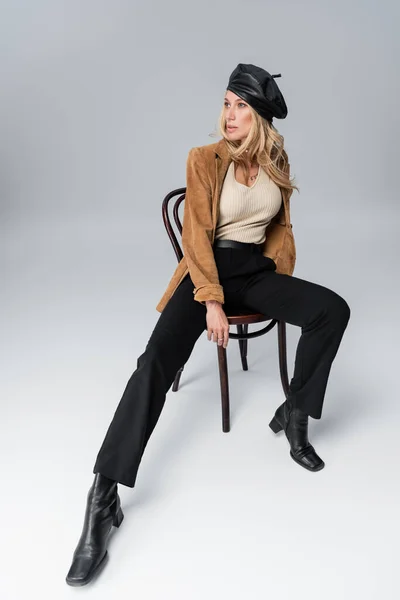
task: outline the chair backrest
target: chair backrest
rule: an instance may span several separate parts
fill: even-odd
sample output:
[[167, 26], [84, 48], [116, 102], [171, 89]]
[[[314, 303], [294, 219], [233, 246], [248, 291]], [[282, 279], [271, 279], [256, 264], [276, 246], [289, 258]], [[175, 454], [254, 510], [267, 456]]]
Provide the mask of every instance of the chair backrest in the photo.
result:
[[181, 188], [177, 188], [166, 195], [162, 204], [162, 215], [164, 224], [179, 263], [183, 257], [183, 252], [174, 232], [169, 214], [170, 207], [169, 203], [176, 195], [178, 197], [173, 204], [172, 211], [175, 223], [180, 235], [182, 234], [182, 224], [178, 214], [179, 208], [183, 200], [185, 199], [186, 187]]

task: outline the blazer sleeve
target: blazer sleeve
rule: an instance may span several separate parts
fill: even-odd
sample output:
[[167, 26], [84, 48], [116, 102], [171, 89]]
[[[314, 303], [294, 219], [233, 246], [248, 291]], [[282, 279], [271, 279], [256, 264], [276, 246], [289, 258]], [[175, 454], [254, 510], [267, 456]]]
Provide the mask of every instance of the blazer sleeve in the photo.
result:
[[191, 279], [195, 287], [193, 291], [194, 299], [204, 305], [207, 300], [216, 300], [222, 304], [224, 303], [224, 297], [223, 288], [219, 282], [219, 277], [211, 241], [213, 228], [212, 217], [212, 187], [207, 171], [206, 160], [200, 148], [196, 147], [189, 151], [186, 166], [186, 188], [182, 229], [182, 246]]

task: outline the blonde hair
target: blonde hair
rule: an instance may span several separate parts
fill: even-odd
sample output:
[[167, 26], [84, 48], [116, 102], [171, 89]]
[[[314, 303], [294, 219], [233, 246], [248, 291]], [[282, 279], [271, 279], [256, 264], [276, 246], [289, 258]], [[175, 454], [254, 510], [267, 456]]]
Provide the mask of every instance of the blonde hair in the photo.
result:
[[270, 177], [279, 187], [288, 189], [292, 191], [295, 189], [299, 192], [299, 188], [293, 183], [294, 179], [289, 177], [288, 170], [288, 156], [284, 148], [284, 138], [270, 121], [262, 117], [249, 105], [252, 117], [252, 123], [248, 134], [244, 141], [231, 141], [228, 137], [225, 131], [226, 120], [224, 115], [225, 111], [223, 106], [217, 123], [218, 129], [217, 133], [224, 138], [230, 157], [237, 165], [242, 167], [246, 180], [249, 176], [250, 172], [248, 165], [256, 161], [267, 173]]

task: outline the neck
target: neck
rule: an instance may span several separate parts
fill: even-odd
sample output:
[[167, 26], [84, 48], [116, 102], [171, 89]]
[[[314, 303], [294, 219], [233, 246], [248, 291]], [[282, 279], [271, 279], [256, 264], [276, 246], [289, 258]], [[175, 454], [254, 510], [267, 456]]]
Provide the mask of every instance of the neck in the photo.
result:
[[247, 166], [250, 168], [248, 169], [253, 168], [257, 168], [258, 166], [258, 165], [257, 161], [247, 161]]
[[[255, 159], [251, 160], [248, 158], [248, 154], [246, 154], [245, 161], [248, 167], [251, 168], [253, 167], [254, 168], [258, 167], [258, 163]], [[246, 153], [248, 152], [247, 150]]]

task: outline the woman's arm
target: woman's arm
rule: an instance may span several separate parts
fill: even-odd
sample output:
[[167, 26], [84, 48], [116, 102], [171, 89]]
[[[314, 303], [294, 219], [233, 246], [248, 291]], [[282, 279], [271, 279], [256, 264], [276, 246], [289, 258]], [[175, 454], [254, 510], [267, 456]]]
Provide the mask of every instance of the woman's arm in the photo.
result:
[[194, 299], [205, 305], [207, 300], [214, 300], [224, 304], [224, 296], [223, 289], [219, 282], [219, 278], [211, 242], [213, 226], [212, 221], [212, 189], [207, 173], [206, 162], [200, 147], [194, 147], [189, 152], [186, 165], [186, 189], [182, 230], [182, 245], [190, 276], [195, 287], [194, 292]]

